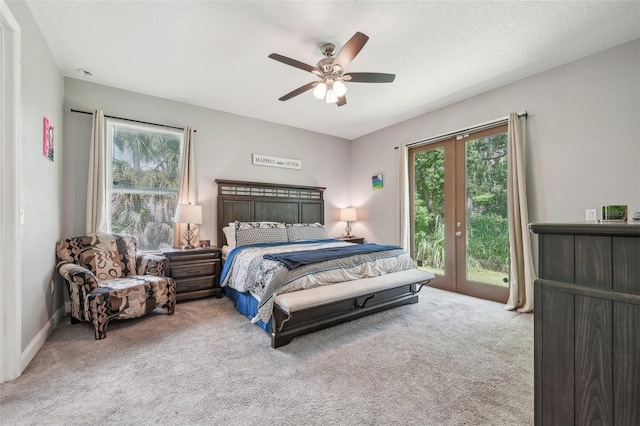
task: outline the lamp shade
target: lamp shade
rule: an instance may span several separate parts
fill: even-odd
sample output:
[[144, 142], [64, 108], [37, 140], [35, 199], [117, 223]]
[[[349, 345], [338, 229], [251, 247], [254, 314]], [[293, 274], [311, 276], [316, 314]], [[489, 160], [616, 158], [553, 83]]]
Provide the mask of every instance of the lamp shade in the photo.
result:
[[202, 207], [198, 205], [188, 204], [178, 204], [176, 209], [175, 220], [176, 223], [202, 224]]
[[345, 95], [347, 90], [346, 86], [345, 85], [342, 81], [338, 80], [333, 83], [333, 90], [336, 96], [340, 97]]
[[329, 88], [326, 94], [326, 98], [325, 99], [326, 103], [336, 103], [338, 100], [338, 98], [332, 88]]
[[325, 97], [327, 90], [327, 86], [324, 82], [320, 82], [315, 88], [313, 92], [314, 96], [319, 99], [323, 99]]
[[355, 221], [357, 220], [356, 209], [352, 207], [348, 207], [346, 208], [342, 208], [340, 212], [340, 221], [348, 222]]

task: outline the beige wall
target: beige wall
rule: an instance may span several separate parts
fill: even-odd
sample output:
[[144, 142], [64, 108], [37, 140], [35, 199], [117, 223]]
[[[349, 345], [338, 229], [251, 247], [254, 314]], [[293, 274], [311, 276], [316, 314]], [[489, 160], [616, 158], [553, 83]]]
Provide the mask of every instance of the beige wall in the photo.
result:
[[[428, 113], [362, 137], [352, 142], [351, 186], [352, 204], [359, 208], [360, 219], [354, 226], [355, 233], [373, 241], [384, 243], [398, 243], [397, 214], [397, 162], [394, 147], [400, 144], [422, 140], [506, 116], [511, 112], [528, 111], [526, 157], [528, 177], [528, 198], [531, 222], [584, 221], [586, 208], [596, 208], [602, 204], [627, 204], [631, 212], [640, 210], [640, 39], [619, 46]], [[371, 190], [371, 175], [384, 172], [384, 190]]]
[[[89, 111], [99, 108], [109, 115], [181, 127], [189, 125], [197, 130], [194, 143], [198, 203], [203, 206], [203, 223], [201, 227], [201, 238], [216, 241], [216, 193], [215, 179], [230, 179], [260, 182], [285, 183], [325, 187], [325, 221], [330, 235], [339, 235], [345, 224], [336, 223], [338, 216], [337, 209], [348, 205], [350, 197], [349, 172], [350, 144], [347, 140], [240, 116], [96, 84], [66, 77], [64, 111], [67, 139], [65, 163], [65, 210], [64, 235], [82, 235], [85, 230], [86, 185], [92, 116], [70, 112], [70, 109]], [[302, 170], [266, 167], [252, 165], [252, 153], [302, 160]]]

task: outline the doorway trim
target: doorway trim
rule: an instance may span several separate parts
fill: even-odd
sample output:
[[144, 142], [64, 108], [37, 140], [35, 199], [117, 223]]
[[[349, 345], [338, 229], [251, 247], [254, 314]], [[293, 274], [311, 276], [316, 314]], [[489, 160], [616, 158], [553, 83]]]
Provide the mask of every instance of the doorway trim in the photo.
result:
[[0, 148], [2, 154], [0, 160], [1, 191], [0, 204], [0, 383], [15, 379], [21, 375], [21, 326], [22, 320], [21, 279], [21, 226], [20, 222], [21, 202], [21, 155], [20, 151], [21, 129], [21, 28], [4, 0], [0, 0], [0, 49], [0, 82], [3, 92], [0, 108]]

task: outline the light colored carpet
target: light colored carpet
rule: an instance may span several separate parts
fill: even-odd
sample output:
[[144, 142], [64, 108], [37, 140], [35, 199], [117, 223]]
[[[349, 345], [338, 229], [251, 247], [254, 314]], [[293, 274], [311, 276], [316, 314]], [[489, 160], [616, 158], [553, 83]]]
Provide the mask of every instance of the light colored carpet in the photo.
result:
[[272, 350], [269, 335], [236, 312], [229, 299], [211, 298], [178, 304], [173, 318], [159, 310], [141, 319], [112, 322], [105, 340], [95, 341], [89, 324], [69, 325], [66, 317], [19, 379], [0, 385], [0, 423], [4, 425], [70, 425], [93, 424], [145, 425], [152, 424], [210, 425], [533, 425], [533, 316], [504, 311], [503, 305], [426, 287], [420, 292], [420, 303], [394, 309], [294, 339], [289, 345]]

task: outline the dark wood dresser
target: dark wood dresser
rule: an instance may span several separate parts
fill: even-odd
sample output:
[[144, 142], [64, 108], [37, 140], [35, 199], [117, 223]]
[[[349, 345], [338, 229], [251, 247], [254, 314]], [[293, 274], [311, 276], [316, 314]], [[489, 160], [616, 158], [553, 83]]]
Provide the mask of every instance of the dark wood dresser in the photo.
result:
[[177, 301], [181, 301], [214, 295], [218, 298], [222, 296], [222, 291], [219, 283], [221, 268], [221, 250], [217, 247], [187, 250], [177, 249], [171, 249], [163, 250], [162, 254], [169, 259], [170, 265], [169, 275], [176, 281], [176, 297]]
[[640, 223], [600, 223], [592, 222], [579, 224], [530, 224], [530, 230], [538, 235], [539, 252], [538, 275], [535, 285], [534, 341], [535, 345], [535, 425], [598, 425], [640, 426]]

